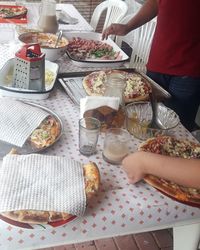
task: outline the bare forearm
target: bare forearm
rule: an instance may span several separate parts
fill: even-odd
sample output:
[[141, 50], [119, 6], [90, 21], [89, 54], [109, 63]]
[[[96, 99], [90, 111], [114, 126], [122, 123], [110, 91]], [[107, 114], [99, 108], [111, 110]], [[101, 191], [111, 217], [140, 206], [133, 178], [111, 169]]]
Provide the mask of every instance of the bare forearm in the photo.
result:
[[127, 26], [127, 33], [134, 29], [138, 28], [139, 27], [152, 19], [157, 15], [158, 11], [158, 5], [157, 1], [159, 0], [147, 0], [136, 15], [128, 22], [126, 26]]
[[147, 22], [157, 15], [158, 10], [158, 6], [157, 1], [159, 0], [147, 0], [144, 5], [143, 5], [139, 11], [129, 22], [125, 24], [117, 23], [113, 23], [102, 32], [102, 39], [107, 39], [109, 35], [114, 35], [123, 36], [130, 32], [131, 31], [146, 23]]
[[156, 155], [151, 153], [147, 153], [146, 157], [143, 157], [141, 160], [144, 167], [144, 173], [149, 174], [151, 174], [165, 179], [170, 180], [178, 184], [189, 187], [200, 188], [200, 160], [198, 159], [187, 159], [177, 158], [159, 155]]

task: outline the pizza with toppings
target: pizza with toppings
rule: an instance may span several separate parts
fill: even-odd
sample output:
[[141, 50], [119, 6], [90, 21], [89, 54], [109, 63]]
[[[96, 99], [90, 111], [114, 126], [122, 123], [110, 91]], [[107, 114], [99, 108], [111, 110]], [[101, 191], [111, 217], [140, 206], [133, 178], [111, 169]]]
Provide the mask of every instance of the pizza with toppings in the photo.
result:
[[120, 51], [115, 51], [111, 45], [106, 43], [102, 41], [89, 39], [85, 39], [80, 37], [73, 37], [69, 42], [67, 49], [68, 55], [75, 60], [102, 60], [119, 60], [123, 57], [120, 55]]
[[[20, 210], [16, 211], [12, 211], [6, 212], [1, 213], [2, 216], [12, 220], [24, 223], [37, 224], [45, 224], [59, 221], [64, 220], [69, 220], [75, 218], [76, 216], [64, 212], [46, 211], [32, 210]], [[89, 163], [84, 165], [83, 164], [83, 169], [85, 185], [86, 203], [87, 201], [88, 204], [91, 199], [98, 191], [100, 183], [100, 174], [98, 168], [96, 164], [92, 162]]]
[[125, 103], [128, 103], [134, 101], [140, 101], [147, 100], [149, 97], [149, 93], [152, 91], [150, 83], [145, 80], [140, 74], [135, 72], [131, 73], [119, 70], [110, 70], [108, 71], [101, 71], [93, 72], [83, 78], [83, 86], [86, 92], [89, 96], [103, 96], [105, 92], [107, 80], [113, 75], [120, 74], [124, 77], [126, 84], [125, 90], [124, 91], [124, 95]]
[[14, 6], [4, 5], [0, 5], [0, 18], [15, 18], [25, 15], [27, 12], [27, 8], [26, 8], [23, 6]]
[[[195, 143], [187, 140], [179, 140], [174, 137], [166, 136], [159, 136], [157, 137], [148, 139], [148, 140], [140, 145], [139, 150], [170, 156], [175, 157], [181, 157], [186, 159], [190, 159], [194, 158], [196, 159], [200, 159], [200, 144]], [[187, 187], [182, 186], [168, 180], [151, 175], [145, 175], [144, 180], [149, 184], [170, 197], [182, 202], [195, 206], [200, 206], [200, 189], [193, 188]]]
[[49, 146], [53, 144], [57, 139], [60, 134], [61, 130], [60, 124], [58, 120], [54, 117], [50, 115], [45, 119], [43, 120], [39, 127], [35, 129], [31, 135], [30, 134], [29, 140], [31, 144], [34, 148], [41, 149]]

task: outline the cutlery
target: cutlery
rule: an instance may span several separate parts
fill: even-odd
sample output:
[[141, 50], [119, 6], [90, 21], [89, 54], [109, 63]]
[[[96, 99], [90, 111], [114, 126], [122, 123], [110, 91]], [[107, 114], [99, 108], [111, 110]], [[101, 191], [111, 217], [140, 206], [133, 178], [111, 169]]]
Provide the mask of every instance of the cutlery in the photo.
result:
[[152, 119], [150, 123], [148, 125], [149, 128], [161, 129], [165, 129], [165, 128], [162, 124], [158, 117], [158, 108], [157, 101], [152, 91], [149, 95], [150, 101], [152, 108]]
[[55, 44], [55, 48], [57, 48], [58, 44], [62, 37], [63, 32], [61, 31], [63, 30], [60, 30]]

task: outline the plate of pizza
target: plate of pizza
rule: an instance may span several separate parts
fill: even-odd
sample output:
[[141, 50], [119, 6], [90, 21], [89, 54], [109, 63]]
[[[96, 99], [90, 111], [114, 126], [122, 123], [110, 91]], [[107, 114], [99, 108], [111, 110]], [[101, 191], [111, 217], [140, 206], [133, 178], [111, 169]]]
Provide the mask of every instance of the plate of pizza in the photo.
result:
[[126, 84], [125, 90], [124, 91], [124, 95], [125, 103], [129, 103], [135, 101], [141, 101], [148, 100], [149, 98], [149, 94], [152, 90], [150, 83], [137, 72], [128, 72], [121, 70], [109, 70], [107, 71], [96, 71], [91, 73], [87, 75], [83, 78], [83, 87], [88, 95], [91, 96], [103, 96], [105, 92], [107, 80], [110, 76], [118, 74], [122, 75], [124, 77]]
[[0, 18], [5, 18], [3, 19], [12, 18], [17, 18], [25, 16], [27, 13], [27, 8], [23, 6], [9, 5], [0, 5]]
[[[157, 136], [159, 137], [150, 138], [140, 145], [139, 150], [149, 152], [176, 157], [180, 157], [188, 159], [196, 158], [194, 159], [200, 159], [200, 144], [192, 142], [188, 140], [181, 140], [174, 137], [168, 136]], [[170, 181], [151, 175], [146, 175], [144, 178], [145, 182], [146, 182], [164, 194], [175, 200], [191, 206], [200, 207], [200, 189], [193, 188], [187, 187], [182, 186]]]
[[18, 153], [21, 154], [26, 154], [39, 152], [48, 148], [56, 143], [60, 138], [63, 132], [63, 125], [61, 120], [57, 114], [49, 109], [40, 105], [34, 103], [28, 102], [23, 102], [26, 104], [42, 109], [48, 113], [49, 114], [41, 123], [32, 133], [29, 137], [25, 143], [21, 148], [11, 144], [5, 142], [0, 140], [0, 157], [4, 157], [5, 155], [9, 153], [12, 148], [15, 148]]
[[[69, 223], [77, 218], [77, 216], [69, 214], [65, 212], [44, 211], [32, 210], [20, 210], [14, 211], [4, 212], [0, 214], [0, 219], [11, 225], [28, 229], [45, 229], [62, 226]], [[100, 184], [100, 174], [99, 170], [97, 166], [94, 162], [90, 162], [83, 165], [84, 180], [85, 184], [86, 204], [89, 204], [90, 201], [94, 196], [98, 192]]]

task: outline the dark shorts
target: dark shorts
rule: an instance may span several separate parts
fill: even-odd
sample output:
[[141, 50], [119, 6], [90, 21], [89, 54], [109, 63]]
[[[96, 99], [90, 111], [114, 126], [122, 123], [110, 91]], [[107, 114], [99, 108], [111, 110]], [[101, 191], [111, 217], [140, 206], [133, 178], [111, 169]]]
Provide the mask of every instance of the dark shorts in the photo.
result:
[[194, 130], [195, 124], [195, 120], [197, 111], [200, 104], [200, 77], [177, 76], [173, 76], [149, 71], [147, 71], [147, 75], [161, 86], [171, 94], [172, 98], [169, 99], [164, 102], [166, 106], [167, 106], [175, 111], [179, 116], [182, 124], [190, 131]]

